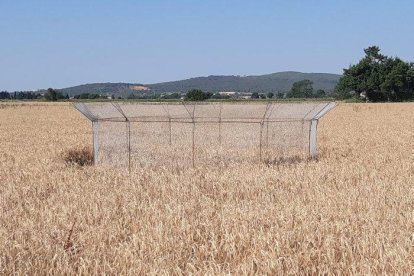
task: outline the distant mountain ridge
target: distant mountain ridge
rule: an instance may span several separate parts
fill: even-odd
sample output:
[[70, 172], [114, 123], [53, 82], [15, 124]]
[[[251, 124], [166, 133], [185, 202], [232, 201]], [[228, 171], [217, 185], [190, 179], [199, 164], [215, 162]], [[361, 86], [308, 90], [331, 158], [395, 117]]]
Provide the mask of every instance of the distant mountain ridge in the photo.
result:
[[150, 93], [158, 94], [163, 93], [182, 92], [186, 92], [191, 89], [199, 89], [210, 92], [230, 91], [241, 92], [257, 92], [262, 93], [275, 92], [288, 92], [294, 82], [306, 79], [313, 81], [313, 86], [315, 90], [322, 89], [329, 93], [333, 91], [341, 75], [325, 73], [305, 73], [288, 71], [270, 74], [253, 76], [215, 76], [199, 77], [182, 80], [150, 84], [118, 83], [99, 83], [87, 84], [61, 89], [63, 93], [73, 96], [85, 93], [94, 93], [104, 95], [127, 96], [131, 94]]
[[[92, 83], [90, 84], [85, 84], [71, 87], [62, 89], [58, 89], [64, 94], [68, 94], [70, 96], [74, 96], [86, 93], [103, 95], [107, 95], [124, 96], [134, 92], [141, 91], [147, 91], [149, 88], [141, 84], [125, 83]], [[136, 89], [141, 88], [143, 89]]]

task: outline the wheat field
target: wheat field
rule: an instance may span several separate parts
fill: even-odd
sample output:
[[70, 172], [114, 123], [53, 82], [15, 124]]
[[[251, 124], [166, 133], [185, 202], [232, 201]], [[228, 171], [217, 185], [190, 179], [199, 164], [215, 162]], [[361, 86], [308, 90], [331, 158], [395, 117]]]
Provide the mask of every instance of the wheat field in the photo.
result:
[[52, 275], [71, 274], [101, 274], [124, 275], [155, 274], [379, 274], [414, 274], [414, 103], [384, 104], [340, 104], [319, 122], [318, 133], [319, 160], [281, 163], [273, 166], [261, 164], [218, 166], [208, 166], [174, 171], [161, 167], [157, 168], [135, 169], [130, 172], [120, 169], [68, 166], [63, 160], [62, 155], [69, 150], [91, 144], [91, 124], [68, 103], [4, 103], [0, 107], [0, 274]]

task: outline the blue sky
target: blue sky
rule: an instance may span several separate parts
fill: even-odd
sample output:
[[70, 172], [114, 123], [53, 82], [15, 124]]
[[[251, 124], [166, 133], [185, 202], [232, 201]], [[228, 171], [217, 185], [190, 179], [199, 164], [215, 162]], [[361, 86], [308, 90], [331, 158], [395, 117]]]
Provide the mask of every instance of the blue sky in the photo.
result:
[[414, 61], [414, 1], [402, 0], [397, 1], [373, 0], [348, 1], [342, 0], [276, 1], [212, 0], [197, 1], [183, 0], [170, 1], [152, 0], [135, 1], [129, 0], [0, 0], [0, 90], [28, 90], [52, 87], [59, 88], [94, 82], [119, 82], [150, 83], [211, 75], [255, 75], [290, 70], [295, 71], [341, 73], [343, 68], [357, 62], [363, 56], [363, 48], [372, 45], [379, 45], [385, 55], [398, 56], [405, 60]]

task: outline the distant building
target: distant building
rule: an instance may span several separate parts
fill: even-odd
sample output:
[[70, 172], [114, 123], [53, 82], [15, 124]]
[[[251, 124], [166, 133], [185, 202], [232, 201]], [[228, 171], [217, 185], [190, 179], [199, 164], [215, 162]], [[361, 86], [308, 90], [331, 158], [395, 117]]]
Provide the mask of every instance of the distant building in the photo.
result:
[[238, 92], [230, 91], [226, 92], [228, 91], [220, 91], [222, 92], [217, 92], [222, 96], [235, 96], [239, 93]]

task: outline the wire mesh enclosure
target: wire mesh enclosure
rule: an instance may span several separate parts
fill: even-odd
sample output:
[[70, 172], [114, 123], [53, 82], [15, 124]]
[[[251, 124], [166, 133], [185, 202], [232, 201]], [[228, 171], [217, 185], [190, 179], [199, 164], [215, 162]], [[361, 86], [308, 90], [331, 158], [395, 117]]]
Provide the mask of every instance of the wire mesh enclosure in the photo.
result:
[[126, 167], [130, 169], [133, 167], [154, 166], [192, 167], [202, 165], [219, 165], [231, 163], [272, 162], [281, 158], [294, 157], [317, 157], [317, 125], [320, 118], [335, 106], [335, 102], [321, 103], [314, 102], [296, 103], [145, 103], [123, 102], [91, 102], [85, 103], [77, 102], [74, 106], [92, 122], [93, 140], [94, 164]]

